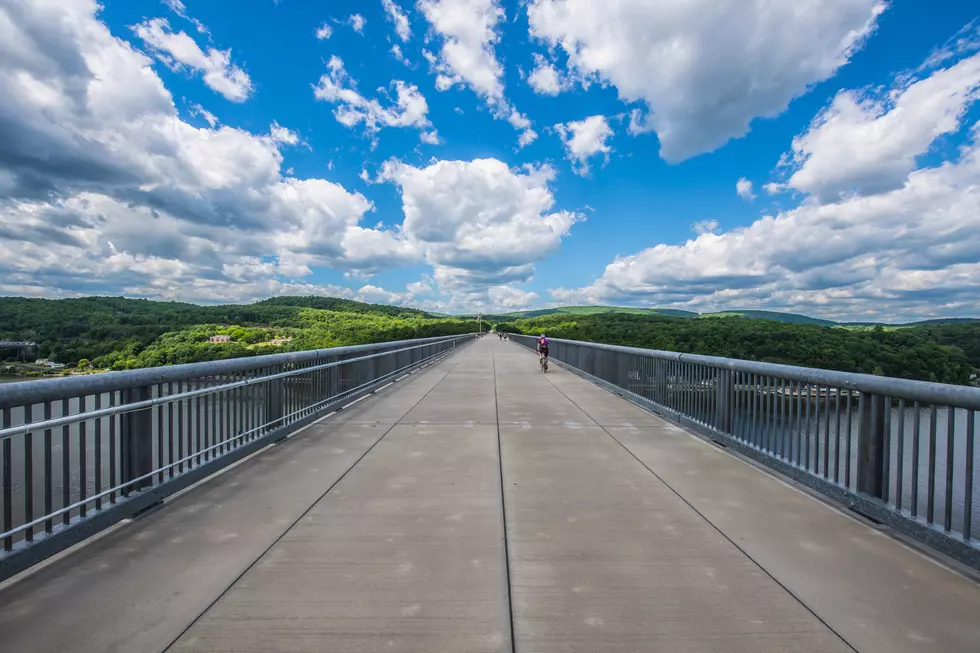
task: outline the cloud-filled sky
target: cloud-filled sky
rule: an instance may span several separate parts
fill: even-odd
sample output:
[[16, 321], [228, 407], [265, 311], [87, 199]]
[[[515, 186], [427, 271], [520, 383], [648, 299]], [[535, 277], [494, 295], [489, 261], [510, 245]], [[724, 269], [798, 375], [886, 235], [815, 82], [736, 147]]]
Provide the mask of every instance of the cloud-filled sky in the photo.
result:
[[570, 303], [636, 305], [706, 311], [737, 308], [784, 310], [843, 320], [980, 316], [980, 24], [975, 4], [962, 0], [904, 3], [882, 0], [719, 0], [679, 3], [669, 0], [239, 0], [233, 3], [169, 0], [5, 0], [0, 1], [0, 294], [52, 297], [104, 294], [200, 302], [247, 302], [278, 294], [323, 294], [451, 312], [512, 310]]

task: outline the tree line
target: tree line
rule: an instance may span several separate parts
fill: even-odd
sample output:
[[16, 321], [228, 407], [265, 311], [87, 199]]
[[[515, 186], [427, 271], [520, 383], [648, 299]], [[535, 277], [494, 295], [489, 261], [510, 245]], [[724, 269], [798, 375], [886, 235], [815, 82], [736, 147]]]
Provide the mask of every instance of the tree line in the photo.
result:
[[[60, 300], [0, 298], [0, 339], [37, 341], [38, 355], [67, 365], [118, 370], [376, 342], [460, 334], [478, 330], [476, 319], [437, 317], [415, 309], [369, 304], [330, 297], [278, 297], [246, 305], [199, 306], [192, 304], [105, 297]], [[595, 314], [553, 314], [525, 319], [489, 318], [498, 330], [588, 341], [966, 385], [980, 365], [980, 322], [929, 324], [899, 328], [846, 328], [733, 317], [696, 319], [647, 314], [606, 312]], [[0, 351], [0, 360], [15, 360], [16, 350]], [[214, 335], [228, 336], [229, 342], [209, 342]]]
[[[322, 297], [279, 297], [247, 305], [198, 306], [193, 304], [106, 297], [55, 300], [0, 297], [0, 339], [30, 340], [38, 343], [37, 356], [75, 367], [81, 362], [94, 368], [116, 370], [214, 360], [271, 353], [476, 332], [477, 321], [452, 318], [435, 318], [422, 311]], [[0, 351], [0, 360], [15, 360], [17, 351]], [[212, 343], [208, 340], [215, 335], [228, 335], [231, 342]]]
[[741, 359], [956, 384], [969, 384], [974, 371], [980, 367], [980, 323], [923, 326], [886, 329], [879, 326], [869, 329], [853, 329], [733, 317], [694, 319], [610, 313], [588, 316], [556, 315], [497, 323], [496, 328], [501, 331], [534, 335], [545, 333], [550, 337]]

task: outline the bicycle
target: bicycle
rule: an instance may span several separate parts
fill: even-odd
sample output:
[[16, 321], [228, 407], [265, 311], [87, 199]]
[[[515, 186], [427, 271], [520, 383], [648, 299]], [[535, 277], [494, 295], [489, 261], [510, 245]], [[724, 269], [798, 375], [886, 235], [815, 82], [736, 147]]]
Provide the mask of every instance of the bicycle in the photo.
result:
[[548, 367], [548, 359], [547, 355], [541, 355], [539, 362], [543, 373], [547, 373]]

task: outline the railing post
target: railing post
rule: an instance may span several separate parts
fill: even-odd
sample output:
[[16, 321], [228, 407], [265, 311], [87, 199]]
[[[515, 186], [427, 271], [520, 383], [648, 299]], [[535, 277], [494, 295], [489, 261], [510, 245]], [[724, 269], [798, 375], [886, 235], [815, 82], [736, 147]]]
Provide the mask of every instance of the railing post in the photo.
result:
[[[128, 496], [132, 491], [142, 489], [152, 484], [152, 478], [148, 476], [153, 470], [153, 431], [152, 407], [126, 413], [121, 418], [120, 446], [121, 482], [126, 483], [147, 475], [142, 480], [127, 484], [122, 491], [123, 496]], [[123, 405], [151, 400], [153, 396], [151, 385], [122, 390]]]
[[858, 491], [877, 498], [883, 498], [886, 479], [883, 474], [885, 456], [889, 455], [885, 448], [884, 414], [886, 398], [879, 395], [862, 393], [860, 397], [860, 418], [857, 448], [857, 487]]
[[732, 384], [732, 371], [727, 369], [716, 369], [716, 411], [715, 428], [724, 433], [731, 433], [731, 411], [733, 391]]
[[[284, 414], [284, 391], [283, 378], [277, 378], [266, 383], [267, 390], [266, 401], [266, 420], [268, 430], [274, 430], [285, 425], [281, 421]], [[282, 371], [281, 366], [277, 366], [270, 369], [269, 372], [274, 373]]]

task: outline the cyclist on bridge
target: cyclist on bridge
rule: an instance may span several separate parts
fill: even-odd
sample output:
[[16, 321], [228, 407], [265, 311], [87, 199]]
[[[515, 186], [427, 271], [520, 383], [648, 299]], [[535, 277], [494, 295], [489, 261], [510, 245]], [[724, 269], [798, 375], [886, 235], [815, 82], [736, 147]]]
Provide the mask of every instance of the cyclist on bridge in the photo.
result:
[[547, 367], [549, 347], [549, 343], [544, 333], [538, 339], [536, 350], [540, 356], [542, 369], [546, 371]]

